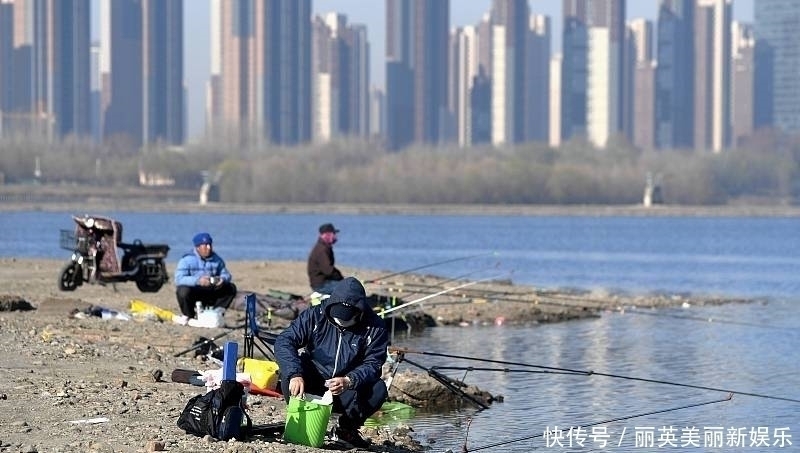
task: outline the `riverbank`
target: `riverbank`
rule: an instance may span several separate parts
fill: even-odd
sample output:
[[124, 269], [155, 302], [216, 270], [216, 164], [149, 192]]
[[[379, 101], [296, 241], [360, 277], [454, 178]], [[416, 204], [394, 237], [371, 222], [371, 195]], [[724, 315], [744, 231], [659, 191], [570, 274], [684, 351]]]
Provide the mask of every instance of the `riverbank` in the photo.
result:
[[735, 204], [710, 206], [696, 206], [663, 204], [646, 207], [640, 204], [622, 205], [537, 205], [515, 204], [432, 204], [310, 203], [240, 203], [212, 202], [200, 205], [198, 192], [185, 189], [153, 187], [102, 188], [93, 186], [49, 185], [0, 185], [0, 212], [37, 211], [83, 213], [105, 213], [110, 205], [117, 211], [192, 213], [201, 212], [232, 213], [293, 213], [300, 214], [326, 212], [332, 214], [500, 215], [549, 216], [608, 216], [743, 217], [800, 217], [800, 206], [776, 200], [744, 200]]
[[[176, 310], [173, 288], [169, 284], [157, 293], [141, 294], [131, 282], [110, 286], [86, 285], [73, 292], [59, 292], [56, 283], [63, 260], [0, 258], [0, 302], [0, 424], [0, 452], [122, 452], [163, 451], [230, 452], [294, 452], [319, 451], [264, 437], [242, 442], [219, 443], [186, 435], [174, 424], [187, 399], [198, 393], [198, 387], [169, 381], [170, 373], [176, 369], [215, 369], [191, 354], [177, 355], [193, 345], [197, 338], [224, 335], [219, 341], [242, 341], [241, 330], [195, 328], [154, 321], [148, 318], [128, 321], [95, 317], [75, 318], [72, 314], [91, 305], [126, 312], [132, 299], [140, 299], [166, 310]], [[513, 284], [508, 281], [446, 282], [431, 276], [410, 273], [382, 279], [379, 271], [343, 268], [344, 273], [358, 275], [367, 285], [368, 293], [399, 297], [402, 303], [413, 302], [407, 311], [427, 314], [440, 325], [462, 325], [466, 336], [509, 325], [524, 325], [561, 321], [649, 307], [738, 302], [733, 300], [699, 299], [675, 295], [628, 296], [597, 293], [543, 291]], [[277, 290], [306, 296], [305, 262], [228, 262], [240, 290], [261, 293]], [[364, 432], [376, 445], [369, 450], [393, 453], [420, 450], [419, 440], [404, 427], [390, 429], [370, 428]], [[281, 423], [285, 418], [285, 405], [281, 399], [254, 395], [249, 398], [251, 416], [257, 424]], [[235, 328], [243, 314], [229, 310], [225, 321]], [[274, 317], [274, 328], [289, 321]]]
[[219, 213], [276, 213], [309, 214], [324, 212], [331, 214], [392, 214], [415, 215], [495, 215], [520, 216], [593, 216], [714, 217], [800, 217], [800, 207], [785, 205], [749, 205], [693, 206], [663, 205], [647, 207], [639, 205], [465, 205], [439, 204], [434, 205], [414, 204], [357, 204], [335, 203], [247, 204], [212, 203], [202, 205], [192, 201], [169, 200], [149, 201], [118, 199], [94, 199], [79, 203], [70, 201], [38, 202], [0, 202], [0, 212], [38, 211], [79, 213], [108, 212], [110, 206], [114, 206], [114, 211], [131, 212], [163, 212], [186, 213], [212, 212]]

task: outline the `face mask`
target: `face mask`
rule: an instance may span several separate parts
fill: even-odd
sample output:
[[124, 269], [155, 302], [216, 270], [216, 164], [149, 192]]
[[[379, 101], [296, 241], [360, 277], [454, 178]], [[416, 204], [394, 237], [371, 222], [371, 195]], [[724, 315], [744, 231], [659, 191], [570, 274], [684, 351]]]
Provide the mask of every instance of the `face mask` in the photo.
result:
[[339, 318], [334, 317], [333, 319], [335, 323], [341, 327], [345, 328], [350, 327], [354, 325], [358, 322], [358, 317], [354, 317], [353, 319], [349, 320], [346, 321]]

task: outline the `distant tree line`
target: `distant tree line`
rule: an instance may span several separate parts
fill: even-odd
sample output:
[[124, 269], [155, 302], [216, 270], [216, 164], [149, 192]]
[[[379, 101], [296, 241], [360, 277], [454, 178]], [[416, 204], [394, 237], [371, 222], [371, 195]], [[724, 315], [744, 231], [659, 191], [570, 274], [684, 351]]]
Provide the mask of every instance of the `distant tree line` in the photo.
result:
[[[633, 204], [641, 202], [647, 173], [652, 174], [668, 204], [709, 205], [739, 202], [796, 203], [800, 196], [800, 138], [763, 130], [737, 149], [718, 154], [683, 150], [640, 151], [618, 138], [605, 149], [596, 149], [584, 140], [573, 140], [556, 149], [532, 143], [513, 147], [413, 147], [400, 152], [390, 152], [377, 145], [357, 140], [294, 147], [242, 146], [211, 140], [177, 150], [156, 146], [135, 152], [75, 139], [52, 143], [27, 137], [0, 138], [0, 179], [6, 184], [22, 184], [36, 179], [41, 183], [127, 187], [139, 185], [139, 172], [169, 176], [179, 188], [199, 189], [206, 175], [217, 176], [222, 202], [247, 203], [336, 202], [347, 203], [564, 204]], [[41, 173], [37, 179], [34, 174], [37, 157]]]

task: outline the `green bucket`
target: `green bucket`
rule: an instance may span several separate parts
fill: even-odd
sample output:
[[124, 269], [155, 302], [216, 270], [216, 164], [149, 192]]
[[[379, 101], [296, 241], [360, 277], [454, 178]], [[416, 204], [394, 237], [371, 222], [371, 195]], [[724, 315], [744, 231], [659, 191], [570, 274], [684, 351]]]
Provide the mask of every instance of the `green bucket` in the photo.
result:
[[332, 404], [320, 404], [292, 396], [287, 407], [286, 423], [284, 433], [284, 439], [289, 442], [316, 448], [323, 444], [332, 408]]

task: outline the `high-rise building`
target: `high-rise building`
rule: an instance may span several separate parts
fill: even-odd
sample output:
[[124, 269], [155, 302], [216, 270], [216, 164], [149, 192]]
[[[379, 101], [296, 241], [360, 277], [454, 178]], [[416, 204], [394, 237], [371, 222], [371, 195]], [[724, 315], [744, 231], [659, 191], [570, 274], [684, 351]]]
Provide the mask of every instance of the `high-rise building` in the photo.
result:
[[457, 143], [462, 147], [468, 147], [473, 144], [472, 129], [472, 115], [471, 94], [475, 80], [479, 72], [478, 50], [480, 46], [476, 28], [472, 26], [458, 27], [453, 32], [453, 45], [451, 49], [451, 59], [452, 63], [450, 70], [453, 75], [450, 82], [451, 94], [449, 98], [450, 109], [454, 119]]
[[777, 129], [794, 133], [800, 132], [800, 52], [800, 34], [797, 29], [800, 22], [800, 2], [793, 0], [755, 0], [754, 7], [756, 45], [757, 50], [756, 76], [759, 96], [756, 102], [756, 126], [774, 125]]
[[656, 64], [653, 58], [652, 46], [653, 40], [653, 23], [644, 19], [634, 19], [628, 23], [628, 49], [626, 59], [629, 65], [625, 75], [630, 81], [626, 87], [625, 129], [627, 137], [634, 146], [643, 149], [650, 149], [654, 147], [655, 101], [655, 72]]
[[694, 20], [695, 0], [661, 0], [658, 13], [657, 36], [657, 60], [655, 90], [655, 146], [661, 149], [689, 149], [693, 147], [694, 99]]
[[471, 138], [473, 144], [490, 143], [492, 136], [492, 121], [491, 110], [492, 82], [481, 66], [478, 75], [474, 78], [472, 88], [470, 93], [471, 117]]
[[612, 135], [622, 131], [624, 110], [624, 70], [625, 0], [563, 0], [563, 53], [561, 77], [561, 126], [563, 139], [584, 135], [597, 146], [605, 146], [607, 139]]
[[548, 141], [548, 145], [555, 148], [561, 146], [562, 128], [561, 124], [562, 118], [562, 88], [561, 90], [562, 77], [561, 73], [562, 69], [562, 54], [559, 53], [552, 56], [549, 65], [550, 77], [549, 92], [549, 118], [550, 122], [549, 126]]
[[384, 139], [386, 130], [385, 97], [384, 91], [377, 87], [373, 86], [370, 91], [369, 98], [370, 105], [369, 108], [369, 125], [370, 129], [369, 133], [369, 137], [376, 140], [381, 141]]
[[732, 52], [731, 73], [731, 136], [732, 144], [736, 146], [742, 143], [744, 139], [752, 135], [755, 128], [755, 38], [752, 25], [736, 22], [732, 23], [732, 39], [731, 48]]
[[11, 111], [13, 96], [13, 41], [14, 33], [13, 10], [14, 6], [11, 0], [0, 0], [0, 137], [4, 136], [4, 131], [8, 128], [7, 124], [6, 115], [10, 115]]
[[697, 8], [695, 16], [694, 45], [695, 52], [694, 113], [694, 145], [696, 149], [707, 150], [718, 153], [729, 146], [730, 136], [730, 96], [731, 38], [732, 9], [731, 0], [697, 0]]
[[212, 37], [212, 42], [217, 39], [220, 45], [212, 45], [212, 50], [218, 50], [219, 55], [212, 55], [212, 63], [219, 61], [218, 95], [213, 98], [220, 104], [211, 106], [214, 132], [227, 132], [246, 142], [251, 142], [266, 138], [273, 143], [284, 145], [296, 144], [310, 140], [312, 127], [311, 120], [311, 0], [230, 0], [224, 1], [215, 9], [213, 3], [211, 22], [219, 24], [218, 37]]
[[368, 137], [368, 109], [368, 54], [369, 48], [366, 38], [366, 29], [363, 25], [349, 26], [345, 15], [331, 13], [324, 16], [316, 16], [313, 21], [312, 84], [313, 99], [312, 120], [314, 125], [313, 136], [318, 142], [325, 142], [335, 137], [343, 136]]
[[624, 0], [589, 0], [587, 4], [586, 22], [588, 26], [586, 108], [586, 119], [587, 137], [596, 147], [605, 147], [610, 137], [622, 132], [625, 106], [624, 88], [626, 80], [625, 75], [625, 39], [626, 33]]
[[369, 91], [371, 83], [370, 70], [370, 50], [371, 46], [368, 37], [368, 31], [366, 25], [360, 24], [353, 24], [347, 31], [344, 38], [347, 45], [351, 50], [351, 66], [352, 70], [351, 83], [351, 97], [348, 108], [351, 117], [350, 128], [351, 134], [358, 137], [367, 138], [370, 134], [370, 98]]
[[492, 31], [491, 35], [492, 59], [490, 76], [492, 83], [491, 103], [492, 107], [491, 127], [493, 145], [511, 144], [523, 142], [526, 137], [526, 78], [527, 62], [526, 41], [528, 40], [530, 15], [527, 0], [493, 0], [491, 15]]
[[93, 42], [91, 45], [90, 56], [91, 60], [90, 65], [90, 134], [93, 140], [97, 143], [102, 142], [102, 92], [100, 64], [102, 48], [99, 42]]
[[210, 58], [209, 78], [206, 85], [205, 102], [205, 133], [207, 137], [213, 137], [217, 136], [223, 132], [226, 127], [223, 123], [222, 108], [222, 94], [221, 77], [222, 65], [221, 58], [222, 54], [221, 50], [222, 40], [221, 35], [222, 15], [222, 0], [209, 0], [210, 34], [209, 36]]
[[90, 0], [13, 0], [13, 65], [14, 71], [13, 86], [14, 98], [11, 102], [11, 113], [5, 115], [9, 129], [24, 132], [44, 135], [52, 139], [58, 136], [75, 135], [81, 136], [89, 134], [89, 88]]
[[551, 25], [549, 16], [539, 15], [530, 15], [529, 20], [528, 40], [526, 44], [526, 61], [527, 65], [524, 85], [526, 90], [525, 127], [525, 140], [545, 143], [549, 142], [550, 80], [551, 38]]
[[148, 0], [102, 0], [101, 5], [101, 43], [103, 47], [101, 65], [104, 112], [103, 121], [104, 140], [118, 142], [123, 146], [137, 147], [155, 143], [178, 145], [183, 143], [185, 136], [185, 113], [183, 79], [183, 2], [179, 0], [170, 1]]
[[387, 136], [387, 146], [391, 149], [401, 148], [413, 142], [432, 144], [438, 144], [445, 139], [447, 127], [447, 96], [449, 21], [449, 0], [386, 0], [386, 78], [388, 127]]

